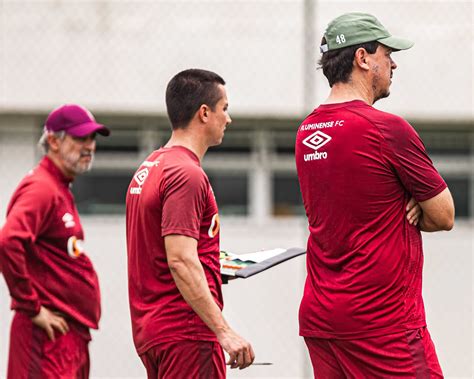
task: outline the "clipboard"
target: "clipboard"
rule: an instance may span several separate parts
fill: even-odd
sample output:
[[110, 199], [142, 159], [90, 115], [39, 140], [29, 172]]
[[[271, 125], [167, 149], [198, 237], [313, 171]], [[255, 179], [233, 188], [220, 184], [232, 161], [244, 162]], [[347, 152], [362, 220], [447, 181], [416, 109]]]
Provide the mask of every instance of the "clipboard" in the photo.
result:
[[306, 249], [302, 248], [294, 247], [287, 249], [283, 249], [263, 250], [258, 252], [246, 254], [234, 254], [223, 252], [221, 252], [221, 275], [224, 284], [228, 283], [228, 279], [240, 278], [245, 279], [264, 271], [272, 267], [306, 253]]

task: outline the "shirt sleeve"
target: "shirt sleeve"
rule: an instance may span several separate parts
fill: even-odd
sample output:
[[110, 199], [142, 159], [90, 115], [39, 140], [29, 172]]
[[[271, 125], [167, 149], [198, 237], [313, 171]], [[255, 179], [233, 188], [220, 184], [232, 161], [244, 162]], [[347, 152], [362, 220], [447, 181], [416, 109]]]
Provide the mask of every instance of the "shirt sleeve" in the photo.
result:
[[0, 263], [13, 303], [12, 308], [22, 311], [32, 318], [39, 312], [41, 304], [31, 281], [27, 266], [27, 255], [33, 251], [35, 242], [43, 229], [49, 217], [50, 210], [53, 204], [53, 196], [51, 191], [34, 182], [30, 182], [21, 186], [14, 195], [8, 209], [6, 222], [0, 233]]
[[394, 119], [392, 125], [388, 125], [384, 133], [384, 141], [382, 145], [382, 151], [384, 155], [396, 172], [403, 185], [407, 191], [418, 202], [425, 201], [435, 196], [444, 190], [447, 186], [445, 182], [434, 166], [426, 151], [425, 147], [420, 137], [411, 125], [401, 118]]
[[171, 172], [167, 175], [164, 185], [162, 200], [162, 237], [172, 234], [184, 235], [199, 240], [200, 226], [203, 213], [206, 202], [207, 190], [208, 184], [204, 172], [197, 166], [185, 166]]

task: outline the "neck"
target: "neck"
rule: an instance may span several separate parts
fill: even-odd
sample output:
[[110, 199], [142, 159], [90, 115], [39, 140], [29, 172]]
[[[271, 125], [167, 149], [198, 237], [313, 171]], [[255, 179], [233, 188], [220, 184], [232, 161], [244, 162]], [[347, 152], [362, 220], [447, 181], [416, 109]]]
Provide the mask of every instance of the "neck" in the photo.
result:
[[201, 162], [208, 148], [208, 146], [201, 140], [202, 138], [197, 133], [193, 133], [193, 129], [189, 127], [185, 129], [179, 129], [173, 130], [171, 137], [167, 143], [166, 143], [165, 147], [182, 146], [190, 150], [195, 153], [198, 157]]
[[50, 150], [49, 150], [47, 154], [47, 156], [66, 178], [73, 180], [75, 178], [75, 174], [71, 172], [67, 169], [63, 163], [63, 161], [59, 158], [57, 154], [56, 154]]
[[373, 105], [374, 101], [374, 96], [373, 91], [370, 85], [365, 81], [356, 79], [351, 79], [346, 83], [338, 83], [334, 84], [332, 88], [328, 97], [324, 103], [329, 104], [346, 102], [355, 100], [359, 100], [363, 101], [369, 105]]

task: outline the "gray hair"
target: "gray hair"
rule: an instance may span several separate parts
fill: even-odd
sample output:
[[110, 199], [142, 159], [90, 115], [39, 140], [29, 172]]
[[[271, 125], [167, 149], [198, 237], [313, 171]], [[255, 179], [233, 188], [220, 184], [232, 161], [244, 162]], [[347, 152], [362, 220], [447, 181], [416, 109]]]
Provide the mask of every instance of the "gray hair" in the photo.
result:
[[63, 139], [65, 137], [66, 133], [65, 131], [54, 132], [48, 131], [45, 129], [38, 142], [38, 148], [45, 154], [49, 153], [48, 152], [50, 147], [48, 141], [48, 137], [49, 135], [53, 135], [57, 138], [59, 139]]

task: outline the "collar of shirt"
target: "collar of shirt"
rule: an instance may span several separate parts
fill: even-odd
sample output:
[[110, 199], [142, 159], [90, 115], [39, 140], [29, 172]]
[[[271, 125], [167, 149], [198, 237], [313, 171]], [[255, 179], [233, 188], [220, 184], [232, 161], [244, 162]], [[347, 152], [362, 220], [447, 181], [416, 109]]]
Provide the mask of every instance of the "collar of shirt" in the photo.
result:
[[56, 165], [48, 156], [44, 156], [39, 165], [47, 171], [56, 179], [61, 183], [68, 187], [73, 180], [73, 178], [67, 177], [66, 177]]

